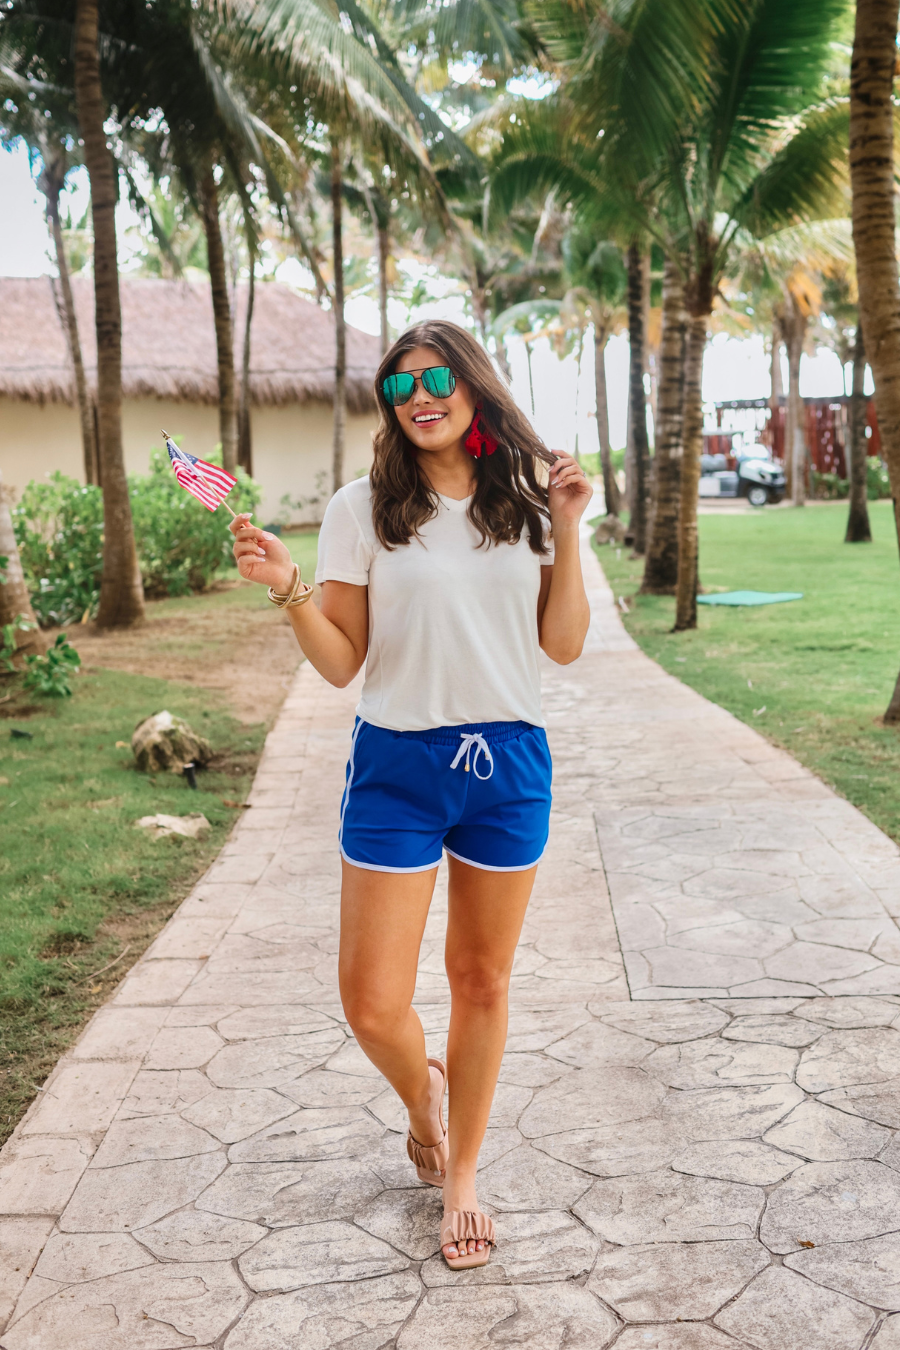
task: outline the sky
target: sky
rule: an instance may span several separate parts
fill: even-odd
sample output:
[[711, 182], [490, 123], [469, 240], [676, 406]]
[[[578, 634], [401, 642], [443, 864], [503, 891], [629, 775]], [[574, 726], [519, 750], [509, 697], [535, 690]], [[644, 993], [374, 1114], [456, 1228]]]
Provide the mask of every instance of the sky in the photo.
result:
[[[553, 448], [591, 453], [597, 449], [593, 346], [590, 337], [583, 348], [580, 370], [573, 354], [560, 362], [545, 340], [534, 343], [533, 374], [535, 401], [533, 420], [539, 435]], [[51, 244], [43, 212], [42, 197], [32, 181], [24, 149], [0, 150], [0, 276], [37, 276], [54, 272]], [[705, 401], [768, 397], [770, 392], [769, 364], [761, 336], [739, 340], [720, 333], [709, 343], [704, 364], [703, 393]], [[611, 339], [605, 353], [610, 410], [611, 441], [614, 447], [624, 445], [628, 375], [628, 340], [625, 334]], [[805, 397], [830, 397], [844, 392], [843, 372], [837, 356], [823, 349], [814, 356], [802, 356], [799, 392]], [[465, 300], [453, 282], [445, 282], [444, 293], [410, 314], [400, 301], [391, 302], [388, 319], [398, 328], [425, 316], [462, 320]], [[514, 340], [508, 344], [514, 394], [523, 410], [532, 415], [526, 352], [522, 342]], [[373, 298], [357, 295], [347, 303], [347, 322], [376, 335], [379, 329], [378, 308]], [[71, 176], [72, 188], [64, 198], [77, 219], [89, 203], [86, 176], [82, 170]], [[120, 232], [137, 221], [129, 205], [123, 201], [116, 214]], [[299, 282], [297, 264], [286, 263], [278, 270], [278, 280]], [[783, 359], [783, 384], [787, 385], [787, 367]]]

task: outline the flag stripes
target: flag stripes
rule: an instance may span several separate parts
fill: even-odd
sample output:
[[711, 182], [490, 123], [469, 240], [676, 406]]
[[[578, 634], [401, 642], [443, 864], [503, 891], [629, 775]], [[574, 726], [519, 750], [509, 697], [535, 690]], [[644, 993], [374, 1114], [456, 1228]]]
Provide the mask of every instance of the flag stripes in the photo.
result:
[[169, 437], [165, 443], [178, 483], [210, 510], [215, 510], [235, 485], [237, 480], [225, 470], [189, 454], [178, 447]]

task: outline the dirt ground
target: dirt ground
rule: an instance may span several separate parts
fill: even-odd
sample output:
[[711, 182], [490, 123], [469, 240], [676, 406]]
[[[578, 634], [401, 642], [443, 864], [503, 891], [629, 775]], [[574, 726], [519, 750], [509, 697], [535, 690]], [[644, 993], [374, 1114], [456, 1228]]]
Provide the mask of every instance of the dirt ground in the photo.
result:
[[224, 580], [202, 595], [146, 602], [146, 623], [126, 630], [101, 632], [92, 624], [71, 626], [65, 630], [85, 666], [110, 669], [192, 684], [220, 693], [234, 716], [249, 724], [274, 719], [302, 657], [287, 617], [268, 604], [260, 587], [241, 580]]

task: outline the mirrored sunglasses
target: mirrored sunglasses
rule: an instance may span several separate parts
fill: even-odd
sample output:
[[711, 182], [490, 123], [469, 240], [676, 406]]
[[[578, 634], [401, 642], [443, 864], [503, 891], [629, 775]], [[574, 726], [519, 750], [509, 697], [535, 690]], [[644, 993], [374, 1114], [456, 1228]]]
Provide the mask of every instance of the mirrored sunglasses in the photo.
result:
[[413, 395], [418, 377], [427, 392], [438, 398], [448, 398], [453, 392], [456, 386], [456, 378], [449, 366], [436, 366], [417, 372], [403, 372], [386, 377], [382, 383], [382, 390], [385, 400], [394, 407], [405, 404]]

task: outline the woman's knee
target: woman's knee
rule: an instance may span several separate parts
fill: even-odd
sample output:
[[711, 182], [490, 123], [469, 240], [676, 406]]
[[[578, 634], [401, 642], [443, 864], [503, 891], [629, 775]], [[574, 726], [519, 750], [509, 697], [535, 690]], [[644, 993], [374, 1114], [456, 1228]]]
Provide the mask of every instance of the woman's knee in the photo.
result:
[[357, 1040], [377, 1044], [391, 1043], [396, 1037], [402, 1028], [409, 1011], [408, 1004], [399, 1005], [394, 997], [380, 997], [372, 991], [358, 988], [342, 981], [341, 995], [344, 1011], [351, 1029]]
[[510, 973], [508, 969], [477, 963], [455, 963], [447, 961], [447, 972], [453, 998], [481, 1008], [489, 1009], [504, 1005], [507, 999]]

